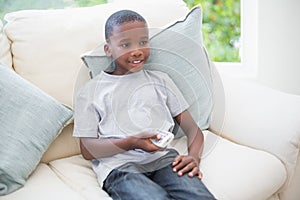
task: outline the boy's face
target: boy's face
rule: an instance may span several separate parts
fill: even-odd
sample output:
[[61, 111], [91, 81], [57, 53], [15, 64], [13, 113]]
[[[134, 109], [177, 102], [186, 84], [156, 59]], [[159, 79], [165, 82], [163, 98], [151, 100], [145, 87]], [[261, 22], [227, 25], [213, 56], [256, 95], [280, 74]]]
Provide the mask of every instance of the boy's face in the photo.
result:
[[112, 56], [115, 62], [116, 68], [113, 74], [120, 75], [139, 71], [142, 69], [148, 58], [150, 53], [149, 42], [148, 29], [145, 23], [136, 21], [130, 22], [122, 24], [113, 28], [113, 34], [109, 38], [109, 42], [105, 45], [104, 49], [107, 56]]

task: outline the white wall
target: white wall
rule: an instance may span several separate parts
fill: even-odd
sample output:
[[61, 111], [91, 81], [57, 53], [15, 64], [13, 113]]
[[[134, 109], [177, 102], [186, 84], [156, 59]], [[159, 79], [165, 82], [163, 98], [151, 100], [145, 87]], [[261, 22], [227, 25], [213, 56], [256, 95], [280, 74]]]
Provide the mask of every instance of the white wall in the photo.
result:
[[300, 95], [300, 10], [300, 0], [259, 0], [258, 3], [258, 81], [271, 87], [277, 89], [294, 94]]

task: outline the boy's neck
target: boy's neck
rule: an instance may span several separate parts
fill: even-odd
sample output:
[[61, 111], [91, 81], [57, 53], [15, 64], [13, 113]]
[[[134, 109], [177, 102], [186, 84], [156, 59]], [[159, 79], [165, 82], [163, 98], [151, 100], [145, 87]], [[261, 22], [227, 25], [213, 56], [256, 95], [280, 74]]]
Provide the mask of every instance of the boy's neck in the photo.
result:
[[143, 68], [137, 71], [132, 71], [134, 72], [130, 71], [123, 71], [115, 70], [109, 73], [112, 75], [121, 76], [132, 74], [135, 73], [137, 73], [143, 70]]
[[128, 71], [127, 73], [123, 73], [116, 71], [106, 71], [104, 72], [111, 75], [120, 76], [124, 76], [132, 74], [135, 74], [140, 72], [144, 70], [145, 69], [141, 69], [141, 70], [134, 72], [132, 72]]

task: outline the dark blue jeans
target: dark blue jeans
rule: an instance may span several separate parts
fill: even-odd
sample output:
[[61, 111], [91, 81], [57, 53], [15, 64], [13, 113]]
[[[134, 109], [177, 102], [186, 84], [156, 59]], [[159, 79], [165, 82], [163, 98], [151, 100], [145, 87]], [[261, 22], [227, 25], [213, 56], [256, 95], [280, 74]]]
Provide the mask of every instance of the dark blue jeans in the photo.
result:
[[[115, 169], [109, 174], [104, 183], [103, 188], [114, 200], [166, 200], [170, 199], [183, 200], [211, 200], [215, 198], [208, 190], [201, 180], [196, 177], [191, 178], [186, 174], [180, 177], [172, 171], [172, 166], [170, 161], [168, 165], [153, 171], [146, 169], [145, 171], [145, 166], [134, 163], [130, 163], [126, 164], [126, 167], [122, 167]], [[128, 164], [130, 168], [135, 170], [128, 170]], [[147, 166], [154, 164], [152, 163], [148, 163]], [[158, 165], [157, 161], [154, 166]], [[141, 170], [141, 173], [137, 172]]]

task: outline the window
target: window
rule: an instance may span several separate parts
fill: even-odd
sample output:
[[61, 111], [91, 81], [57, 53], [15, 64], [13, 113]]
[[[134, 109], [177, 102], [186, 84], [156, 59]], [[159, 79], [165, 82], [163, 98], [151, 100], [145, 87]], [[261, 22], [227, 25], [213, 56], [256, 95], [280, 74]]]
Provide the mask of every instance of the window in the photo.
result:
[[198, 4], [201, 4], [203, 11], [203, 35], [204, 43], [211, 58], [213, 60], [217, 62], [240, 62], [240, 53], [239, 55], [240, 43], [241, 32], [240, 19], [241, 19], [240, 14], [241, 9], [240, 0], [184, 0], [190, 8]]
[[258, 20], [257, 11], [257, 0], [241, 0], [241, 28], [240, 51], [240, 58], [241, 58], [240, 62], [215, 62], [215, 63], [219, 70], [224, 71], [229, 71], [240, 75], [244, 75], [250, 77], [255, 77], [257, 72], [257, 18]]
[[[221, 45], [217, 45], [215, 46], [221, 49], [226, 49], [224, 50], [219, 50], [222, 51], [226, 54], [230, 54], [229, 59], [224, 59], [214, 58], [214, 54], [219, 55], [213, 50], [216, 48], [209, 49], [208, 42], [214, 42], [209, 39], [209, 32], [203, 34], [204, 40], [205, 45], [208, 50], [210, 57], [214, 60], [216, 65], [220, 71], [224, 71], [231, 72], [241, 75], [241, 74], [252, 77], [256, 75], [257, 71], [257, 4], [257, 0], [185, 0], [189, 6], [193, 6], [199, 3], [201, 4], [204, 11], [203, 32], [207, 31], [205, 27], [210, 25], [205, 25], [205, 23], [210, 23], [209, 18], [205, 18], [206, 12], [213, 12], [218, 11], [222, 9], [229, 9], [223, 14], [229, 13], [229, 17], [237, 18], [239, 15], [240, 23], [238, 19], [233, 20], [233, 22], [236, 22], [233, 29], [237, 31], [229, 37], [230, 39], [226, 41], [225, 47]], [[224, 31], [229, 33], [223, 33], [229, 35], [230, 31], [226, 31], [226, 27], [223, 29], [220, 25], [220, 31]], [[215, 40], [219, 41], [219, 36], [216, 36]], [[231, 46], [232, 49], [229, 51], [227, 46]], [[236, 53], [238, 50], [238, 59], [236, 59]], [[234, 9], [230, 15], [229, 10], [231, 10]], [[213, 3], [214, 5], [206, 5]], [[206, 11], [210, 9], [213, 11]], [[233, 17], [233, 13], [236, 13]], [[220, 58], [224, 58], [222, 55]]]

